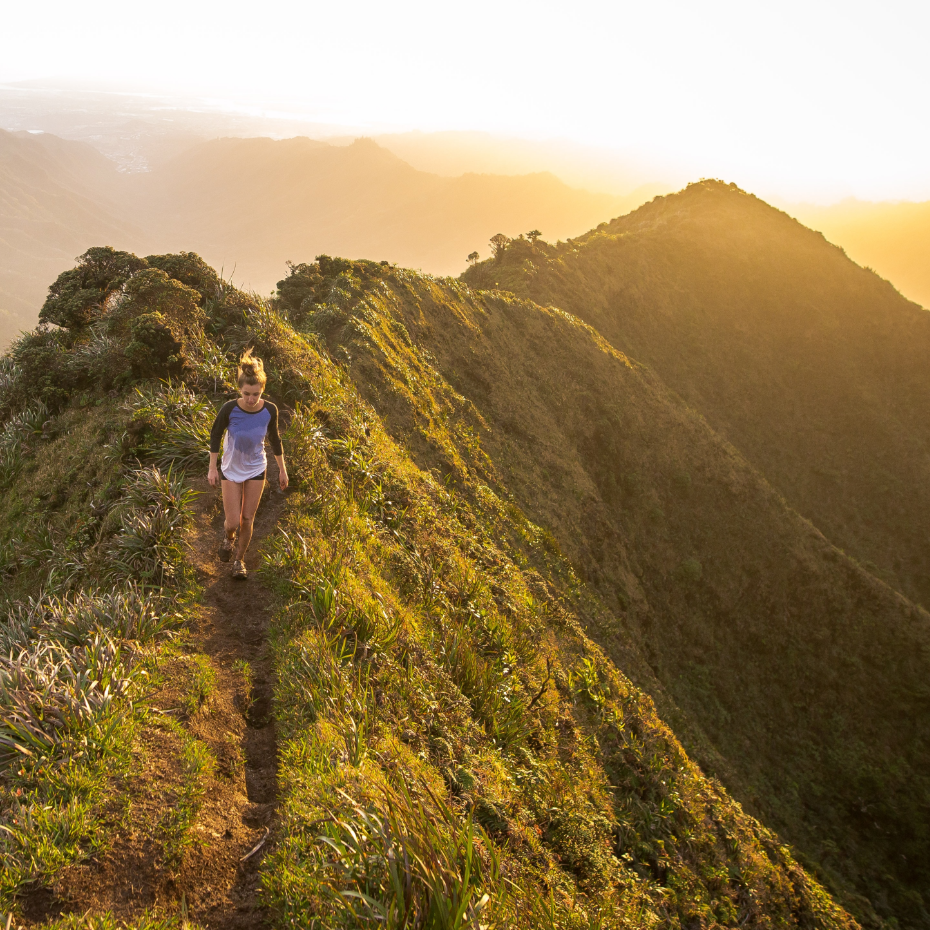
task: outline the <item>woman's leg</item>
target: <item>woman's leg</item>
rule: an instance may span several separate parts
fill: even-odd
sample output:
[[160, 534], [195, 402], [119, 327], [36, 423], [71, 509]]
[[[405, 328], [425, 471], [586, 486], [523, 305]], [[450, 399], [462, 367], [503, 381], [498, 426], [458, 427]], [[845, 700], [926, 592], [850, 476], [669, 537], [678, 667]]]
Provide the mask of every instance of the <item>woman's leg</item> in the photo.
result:
[[243, 484], [224, 479], [221, 483], [224, 512], [224, 527], [227, 538], [232, 539], [240, 525], [240, 517], [242, 509]]
[[243, 560], [252, 536], [254, 518], [263, 492], [265, 481], [261, 480], [248, 480], [241, 485], [242, 491], [242, 502], [239, 529], [237, 560]]

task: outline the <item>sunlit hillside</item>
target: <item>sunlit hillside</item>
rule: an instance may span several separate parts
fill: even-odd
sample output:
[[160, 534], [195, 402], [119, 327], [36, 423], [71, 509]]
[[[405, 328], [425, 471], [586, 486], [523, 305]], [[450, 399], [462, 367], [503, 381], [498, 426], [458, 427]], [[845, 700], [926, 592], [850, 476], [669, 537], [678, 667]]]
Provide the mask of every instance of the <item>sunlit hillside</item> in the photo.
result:
[[906, 297], [930, 309], [930, 203], [876, 203], [848, 200], [828, 207], [793, 205], [785, 207], [789, 213], [811, 228], [822, 231], [828, 240], [842, 247], [853, 260], [872, 269], [891, 282]]
[[[233, 289], [193, 254], [138, 257], [97, 248], [56, 282], [42, 312], [46, 327], [23, 337], [2, 360], [0, 567], [5, 623], [0, 626], [0, 906], [22, 924], [42, 928], [336, 927], [397, 926], [514, 928], [767, 927], [854, 930], [859, 925], [822, 887], [825, 880], [873, 927], [894, 915], [907, 927], [921, 908], [923, 743], [897, 746], [893, 773], [881, 761], [900, 733], [903, 704], [926, 677], [921, 638], [925, 616], [874, 583], [786, 508], [758, 475], [648, 373], [567, 314], [375, 262], [328, 259], [295, 267], [272, 305]], [[825, 800], [824, 813], [795, 818], [824, 844], [807, 870], [773, 828], [754, 818], [682, 748], [669, 723], [725, 775], [731, 762], [700, 735], [706, 720], [674, 704], [656, 677], [676, 662], [648, 627], [677, 626], [683, 651], [698, 634], [687, 610], [703, 603], [709, 579], [768, 568], [742, 635], [728, 643], [729, 678], [716, 682], [714, 649], [728, 638], [706, 628], [707, 691], [764, 780], [788, 771]], [[214, 555], [222, 515], [203, 477], [208, 429], [245, 345], [254, 346], [270, 372], [268, 391], [287, 413], [286, 448], [294, 487], [284, 496], [270, 492], [259, 513], [260, 551], [250, 558], [248, 587], [229, 578]], [[745, 537], [746, 552], [719, 566], [705, 554], [700, 522], [731, 519], [737, 495], [759, 527], [781, 534], [777, 549]], [[548, 529], [526, 516], [539, 441], [561, 445], [539, 461], [554, 480], [569, 472], [563, 516]], [[629, 488], [627, 539], [592, 536], [592, 483], [606, 476]], [[764, 588], [798, 577], [793, 555], [807, 563], [821, 591], [810, 617], [783, 616]], [[578, 576], [557, 537], [574, 553], [596, 543], [622, 571], [627, 593]], [[875, 613], [837, 655], [828, 642], [843, 600], [867, 596]], [[803, 719], [791, 702], [830, 691], [834, 728], [827, 758], [809, 751], [826, 710]], [[586, 441], [620, 416], [612, 447], [649, 460], [634, 486], [623, 458], [585, 456]], [[777, 667], [768, 710], [759, 705], [766, 686], [745, 650], [773, 660], [785, 643], [796, 680]], [[894, 792], [869, 811], [878, 835], [845, 807], [848, 792], [882, 790], [894, 776]], [[670, 521], [692, 526], [682, 562], [653, 511], [662, 500]], [[892, 827], [914, 877], [896, 860], [880, 862]], [[823, 852], [852, 838], [853, 872]], [[778, 769], [789, 720], [798, 744]], [[833, 790], [830, 774], [867, 779]], [[899, 650], [912, 663], [889, 680]], [[878, 761], [858, 775], [856, 767], [870, 750]], [[873, 673], [864, 690], [860, 662], [867, 656]], [[875, 892], [875, 869], [892, 879]]]
[[[601, 601], [584, 616], [586, 629], [628, 675], [656, 699], [660, 712], [708, 772], [721, 779], [747, 808], [782, 833], [864, 922], [876, 924], [875, 913], [921, 927], [924, 913], [911, 892], [925, 886], [930, 824], [924, 815], [930, 792], [926, 776], [929, 614], [875, 577], [791, 507], [762, 474], [649, 369], [618, 351], [577, 318], [501, 291], [476, 293], [439, 282], [411, 280], [401, 289], [377, 286], [346, 266], [335, 282], [338, 304], [327, 297], [331, 273], [325, 266], [296, 270], [282, 288], [282, 301], [295, 312], [301, 306], [336, 358], [346, 358], [351, 376], [392, 433], [452, 488], [476, 473], [551, 534]], [[827, 428], [840, 429], [844, 418], [826, 409]]]
[[621, 350], [648, 366], [755, 466], [800, 514], [882, 580], [924, 604], [930, 604], [930, 551], [926, 545], [930, 503], [930, 313], [900, 296], [885, 280], [857, 266], [821, 236], [751, 195], [719, 182], [705, 182], [654, 202], [561, 246], [517, 240], [496, 260], [469, 270], [463, 278], [474, 286], [499, 286], [576, 314]]

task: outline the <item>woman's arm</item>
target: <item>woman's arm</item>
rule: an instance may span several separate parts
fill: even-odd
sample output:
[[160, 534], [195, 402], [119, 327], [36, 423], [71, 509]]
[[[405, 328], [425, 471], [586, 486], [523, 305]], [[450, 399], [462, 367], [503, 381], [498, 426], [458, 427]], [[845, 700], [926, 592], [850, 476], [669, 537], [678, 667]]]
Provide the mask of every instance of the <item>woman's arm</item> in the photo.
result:
[[273, 454], [278, 465], [280, 487], [282, 491], [288, 487], [289, 481], [284, 460], [283, 450], [278, 427], [278, 409], [276, 405], [266, 402], [269, 409], [270, 418], [267, 435]]
[[283, 492], [289, 486], [289, 479], [285, 465], [283, 452], [279, 455], [275, 455], [275, 459], [277, 463], [279, 471], [279, 480], [280, 488]]
[[235, 401], [224, 404], [217, 416], [211, 428], [210, 451], [208, 474], [208, 480], [211, 486], [215, 486], [218, 479], [217, 460], [223, 435], [229, 426], [230, 412]]

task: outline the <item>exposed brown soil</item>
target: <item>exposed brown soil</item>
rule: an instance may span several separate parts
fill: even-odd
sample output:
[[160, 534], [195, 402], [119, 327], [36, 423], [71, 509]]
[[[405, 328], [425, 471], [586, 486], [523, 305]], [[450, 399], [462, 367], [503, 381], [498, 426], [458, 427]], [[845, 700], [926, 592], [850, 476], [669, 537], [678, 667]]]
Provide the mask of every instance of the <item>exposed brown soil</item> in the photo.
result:
[[[204, 593], [198, 619], [186, 633], [191, 652], [207, 655], [217, 675], [216, 689], [204, 705], [185, 722], [179, 708], [185, 679], [190, 675], [190, 663], [183, 655], [166, 668], [166, 682], [154, 700], [158, 712], [180, 719], [194, 736], [208, 744], [218, 762], [193, 829], [196, 841], [187, 850], [180, 868], [171, 869], [164, 859], [164, 818], [173, 807], [182, 779], [181, 761], [182, 741], [170, 728], [147, 728], [136, 749], [138, 762], [128, 786], [129, 808], [113, 811], [113, 841], [106, 850], [64, 871], [52, 890], [40, 889], [23, 901], [23, 917], [33, 923], [64, 912], [109, 912], [126, 919], [153, 905], [175, 912], [185, 908], [190, 918], [209, 928], [258, 928], [269, 923], [258, 897], [260, 862], [273, 842], [276, 795], [276, 743], [272, 713], [273, 675], [266, 634], [271, 612], [271, 596], [256, 573], [259, 543], [274, 529], [283, 503], [274, 462], [269, 462], [269, 481], [256, 517], [255, 532], [246, 561], [250, 574], [246, 582], [231, 579], [231, 563], [221, 563], [216, 554], [223, 523], [221, 496], [203, 480], [193, 483], [198, 492], [197, 519], [191, 542], [191, 558]], [[235, 667], [237, 661], [249, 662], [253, 675], [251, 694], [246, 693], [245, 679]], [[257, 853], [241, 861], [267, 834], [267, 839]]]

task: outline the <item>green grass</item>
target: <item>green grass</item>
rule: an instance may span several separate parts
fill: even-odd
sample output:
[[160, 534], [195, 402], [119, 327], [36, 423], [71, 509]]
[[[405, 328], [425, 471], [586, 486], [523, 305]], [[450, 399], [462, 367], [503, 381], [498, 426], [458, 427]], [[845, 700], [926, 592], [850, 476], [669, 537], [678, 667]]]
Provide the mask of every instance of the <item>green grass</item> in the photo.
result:
[[[186, 661], [191, 676], [180, 698], [190, 716], [215, 689], [215, 672], [206, 656], [183, 657], [183, 643], [165, 644], [196, 604], [197, 588], [183, 564], [192, 503], [183, 469], [200, 467], [212, 403], [204, 399], [223, 364], [248, 344], [266, 361], [270, 392], [295, 407], [285, 443], [294, 482], [279, 529], [263, 542], [263, 574], [277, 608], [270, 633], [279, 802], [274, 841], [261, 865], [262, 895], [279, 927], [561, 928], [742, 925], [851, 929], [852, 923], [771, 834], [698, 770], [657, 715], [654, 705], [585, 633], [578, 604], [595, 598], [562, 555], [552, 534], [534, 524], [508, 496], [484, 447], [481, 417], [438, 375], [415, 330], [384, 311], [399, 294], [475, 304], [466, 288], [372, 263], [321, 259], [298, 306], [270, 305], [225, 287], [204, 295], [141, 266], [112, 320], [101, 306], [99, 321], [28, 338], [0, 371], [20, 398], [26, 378], [35, 378], [53, 415], [50, 428], [17, 447], [13, 486], [21, 494], [0, 497], [0, 568], [10, 580], [7, 631], [17, 665], [0, 705], [9, 753], [0, 764], [0, 845], [3, 907], [30, 881], [49, 884], [60, 870], [101, 844], [102, 807], [146, 717], [147, 663]], [[338, 342], [339, 328], [392, 354], [397, 402], [415, 410], [418, 432], [396, 443], [353, 384]], [[182, 866], [215, 764], [209, 749], [173, 720], [181, 749], [182, 778], [173, 804], [160, 821], [165, 863], [176, 872]], [[176, 373], [170, 382], [133, 383], [159, 360], [139, 354], [148, 336], [182, 349], [162, 362]], [[39, 632], [29, 618], [42, 593], [54, 618]], [[105, 382], [100, 361], [128, 360], [125, 377]], [[113, 384], [124, 393], [124, 405], [95, 404]], [[187, 307], [195, 329], [180, 325]]]
[[100, 914], [72, 914], [41, 924], [41, 930], [198, 930], [199, 925], [189, 920], [184, 914], [170, 915], [158, 910], [147, 910], [129, 921], [115, 917], [111, 912]]
[[[147, 696], [163, 647], [183, 625], [191, 594], [182, 539], [191, 500], [179, 474], [124, 463], [120, 435], [125, 426], [110, 404], [85, 410], [75, 406], [52, 416], [33, 408], [7, 422], [5, 437], [16, 432], [20, 462], [8, 494], [0, 498], [0, 570], [5, 574], [0, 665], [0, 907], [12, 907], [25, 886], [50, 884], [61, 870], [110, 843], [113, 823], [130, 802], [124, 790], [134, 766], [134, 745], [147, 720]], [[144, 917], [139, 926], [160, 926], [159, 919]], [[145, 542], [133, 550], [133, 535]], [[188, 768], [202, 764], [193, 754]]]
[[[480, 921], [517, 926], [638, 926], [653, 920], [744, 920], [757, 913], [789, 914], [799, 904], [787, 874], [798, 869], [789, 859], [775, 866], [764, 851], [767, 835], [701, 777], [656, 717], [650, 701], [612, 668], [557, 601], [530, 592], [520, 567], [528, 540], [553, 560], [552, 547], [512, 505], [502, 504], [487, 487], [470, 502], [412, 467], [363, 409], [334, 444], [316, 429], [316, 417], [295, 416], [288, 439], [301, 489], [291, 496], [287, 521], [264, 548], [266, 576], [285, 602], [273, 629], [282, 804], [280, 844], [265, 864], [265, 894], [285, 925], [329, 926], [402, 921], [408, 905], [427, 926], [452, 926], [487, 893]], [[399, 835], [421, 856], [458, 848], [458, 886], [432, 887], [424, 878], [414, 906], [405, 895], [416, 882], [408, 873], [394, 875], [385, 838]], [[710, 810], [727, 817], [726, 842], [703, 840]], [[479, 880], [461, 856], [466, 838], [487, 856]], [[799, 905], [825, 926], [845, 921], [838, 909]], [[747, 897], [728, 879], [738, 860]], [[403, 509], [379, 506], [386, 486]], [[370, 438], [362, 439], [360, 422], [374, 423]], [[800, 899], [816, 899], [816, 885]]]
[[190, 717], [199, 711], [203, 706], [207, 704], [216, 690], [217, 674], [208, 656], [198, 654], [189, 657], [188, 662], [190, 673], [190, 679], [183, 693], [181, 708], [185, 716]]
[[181, 772], [181, 783], [168, 810], [160, 823], [166, 866], [176, 871], [180, 869], [186, 853], [198, 840], [194, 833], [194, 828], [207, 788], [208, 781], [215, 771], [215, 758], [205, 743], [192, 737], [182, 727], [175, 727], [175, 732], [182, 741]]

